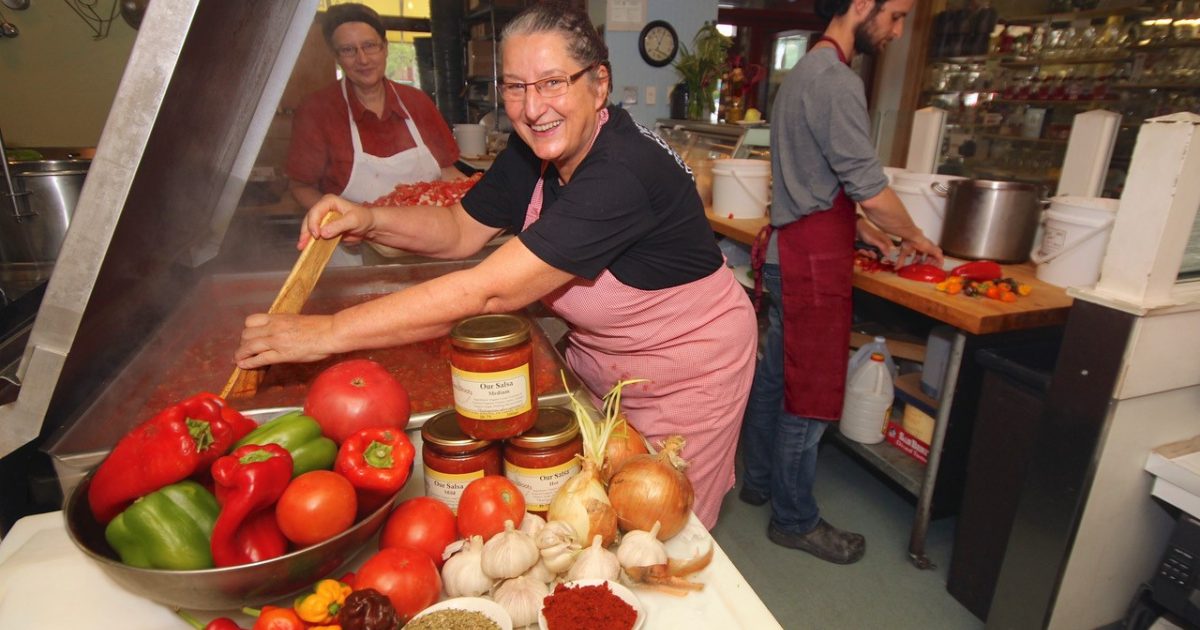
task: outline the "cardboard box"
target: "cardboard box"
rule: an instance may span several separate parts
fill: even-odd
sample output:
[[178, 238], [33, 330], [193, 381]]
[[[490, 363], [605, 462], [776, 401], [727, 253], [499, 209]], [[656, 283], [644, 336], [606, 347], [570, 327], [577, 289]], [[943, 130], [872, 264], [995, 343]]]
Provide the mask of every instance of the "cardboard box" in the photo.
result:
[[930, 450], [929, 445], [914, 437], [893, 421], [889, 421], [885, 433], [885, 440], [922, 464], [927, 464]]
[[498, 47], [494, 46], [493, 40], [487, 39], [483, 40], [470, 40], [467, 45], [468, 65], [468, 77], [490, 77], [495, 76], [494, 58], [497, 64], [499, 61], [496, 57], [499, 53]]

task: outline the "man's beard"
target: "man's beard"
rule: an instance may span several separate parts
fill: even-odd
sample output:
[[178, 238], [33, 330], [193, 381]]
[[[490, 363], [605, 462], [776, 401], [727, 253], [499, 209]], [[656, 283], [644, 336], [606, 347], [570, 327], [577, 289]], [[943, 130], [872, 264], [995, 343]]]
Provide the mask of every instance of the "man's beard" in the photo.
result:
[[876, 4], [867, 19], [856, 27], [854, 34], [854, 50], [858, 53], [866, 55], [875, 55], [882, 51], [884, 44], [883, 38], [876, 40], [871, 32], [869, 27], [874, 24], [876, 18], [882, 8], [882, 4]]

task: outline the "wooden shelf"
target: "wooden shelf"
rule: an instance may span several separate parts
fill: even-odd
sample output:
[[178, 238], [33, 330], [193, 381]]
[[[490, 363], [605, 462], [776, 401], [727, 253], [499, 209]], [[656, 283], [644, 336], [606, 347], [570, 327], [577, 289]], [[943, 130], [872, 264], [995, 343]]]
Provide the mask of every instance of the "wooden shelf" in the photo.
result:
[[978, 137], [994, 140], [1022, 142], [1043, 144], [1056, 145], [1066, 145], [1068, 141], [1064, 139], [1050, 138], [1028, 138], [1024, 137], [999, 134], [983, 133]]
[[1159, 51], [1183, 48], [1193, 48], [1200, 47], [1200, 39], [1195, 39], [1191, 40], [1174, 42], [1143, 44], [1130, 46], [1129, 49], [1134, 52], [1143, 51]]
[[1079, 11], [1019, 16], [1007, 17], [999, 17], [997, 22], [1005, 24], [1037, 24], [1045, 22], [1069, 22], [1077, 20], [1106, 18], [1115, 15], [1125, 15], [1150, 12], [1152, 8], [1135, 5], [1128, 5], [1119, 7], [1101, 8]]
[[1072, 105], [1077, 106], [1100, 105], [1109, 105], [1118, 103], [1118, 99], [1065, 100], [1067, 99], [1049, 100], [1023, 99], [1004, 99], [993, 99], [991, 103], [1014, 104], [1039, 105]]
[[1159, 90], [1196, 90], [1200, 89], [1200, 83], [1122, 83], [1114, 84], [1110, 89], [1132, 89]]
[[862, 458], [914, 496], [919, 496], [927, 467], [885, 441], [874, 444], [863, 444], [845, 437], [835, 427], [825, 433], [829, 435], [841, 445]]
[[1076, 58], [1048, 59], [1042, 58], [1001, 62], [1000, 67], [1012, 68], [1067, 65], [1079, 65], [1113, 63], [1123, 63], [1133, 61], [1131, 56], [1122, 56], [1102, 58]]

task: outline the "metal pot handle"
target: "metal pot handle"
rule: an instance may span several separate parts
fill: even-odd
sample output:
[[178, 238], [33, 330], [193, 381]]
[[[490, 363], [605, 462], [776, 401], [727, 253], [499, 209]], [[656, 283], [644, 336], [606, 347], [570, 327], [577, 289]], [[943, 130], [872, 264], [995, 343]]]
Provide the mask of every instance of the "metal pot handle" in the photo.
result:
[[1030, 261], [1038, 265], [1051, 261], [1065, 253], [1072, 250], [1098, 233], [1107, 229], [1113, 224], [1114, 220], [1111, 218], [1105, 221], [1103, 225], [1095, 227], [1085, 232], [1083, 236], [1065, 244], [1057, 251], [1048, 255], [1043, 254], [1040, 246], [1030, 253]]
[[944, 182], [935, 181], [930, 183], [929, 189], [940, 197], [947, 198], [949, 189], [948, 184]]

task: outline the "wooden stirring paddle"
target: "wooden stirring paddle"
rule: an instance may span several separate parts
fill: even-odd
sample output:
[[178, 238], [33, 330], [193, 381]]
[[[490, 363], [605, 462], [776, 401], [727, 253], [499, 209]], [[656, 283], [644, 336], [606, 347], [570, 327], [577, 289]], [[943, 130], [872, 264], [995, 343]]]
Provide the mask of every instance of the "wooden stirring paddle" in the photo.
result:
[[[334, 251], [341, 239], [341, 235], [328, 239], [313, 238], [306, 245], [274, 301], [268, 310], [268, 314], [286, 313], [291, 314], [299, 313], [315, 286]], [[221, 397], [226, 399], [253, 396], [265, 376], [267, 367], [246, 370], [236, 366], [232, 374], [221, 393]], [[331, 211], [323, 217], [321, 226], [339, 218], [341, 214], [335, 211]]]

